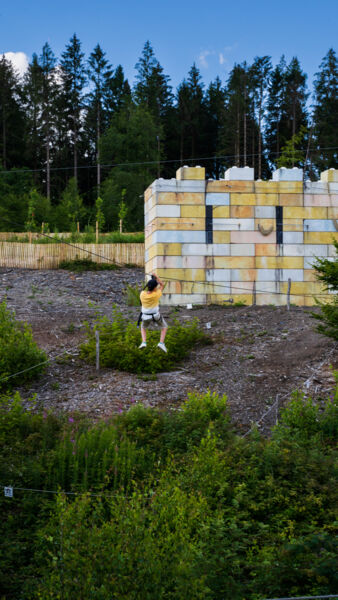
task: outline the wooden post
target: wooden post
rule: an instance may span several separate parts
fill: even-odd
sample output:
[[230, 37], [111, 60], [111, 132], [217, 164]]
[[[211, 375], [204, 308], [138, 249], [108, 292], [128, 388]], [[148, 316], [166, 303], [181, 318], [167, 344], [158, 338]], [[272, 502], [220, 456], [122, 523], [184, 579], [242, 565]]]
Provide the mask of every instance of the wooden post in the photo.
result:
[[32, 233], [33, 232], [29, 231], [29, 242], [31, 245], [32, 241]]
[[290, 296], [291, 284], [291, 280], [292, 279], [288, 278], [288, 282], [287, 295], [287, 309], [289, 312], [290, 308]]
[[96, 222], [96, 243], [98, 244], [99, 233], [98, 222], [97, 220]]
[[97, 330], [95, 331], [96, 345], [96, 370], [99, 370], [100, 366], [100, 348], [99, 331]]
[[120, 233], [122, 233], [123, 220], [121, 218], [120, 221]]
[[44, 233], [44, 222], [42, 222], [41, 227], [41, 233]]
[[78, 221], [77, 223], [77, 233], [81, 232], [80, 231], [80, 225]]
[[252, 303], [253, 306], [257, 305], [256, 304], [256, 280], [254, 280], [253, 285]]

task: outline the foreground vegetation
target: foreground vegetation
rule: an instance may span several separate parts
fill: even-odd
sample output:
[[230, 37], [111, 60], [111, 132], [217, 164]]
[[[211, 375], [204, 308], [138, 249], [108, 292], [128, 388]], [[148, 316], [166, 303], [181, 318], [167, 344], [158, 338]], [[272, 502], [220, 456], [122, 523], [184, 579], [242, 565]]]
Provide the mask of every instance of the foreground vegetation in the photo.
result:
[[179, 411], [163, 412], [137, 405], [105, 422], [90, 424], [81, 416], [60, 416], [23, 410], [19, 396], [2, 399], [0, 414], [0, 479], [4, 484], [14, 486], [14, 498], [0, 497], [2, 550], [0, 587], [4, 598], [49, 599], [168, 599], [256, 599], [288, 596], [332, 594], [337, 590], [335, 513], [337, 498], [336, 480], [338, 417], [338, 394], [329, 398], [322, 409], [297, 394], [284, 411], [270, 439], [265, 439], [256, 431], [243, 438], [236, 434], [231, 427], [225, 398], [209, 393], [205, 395], [191, 395]]

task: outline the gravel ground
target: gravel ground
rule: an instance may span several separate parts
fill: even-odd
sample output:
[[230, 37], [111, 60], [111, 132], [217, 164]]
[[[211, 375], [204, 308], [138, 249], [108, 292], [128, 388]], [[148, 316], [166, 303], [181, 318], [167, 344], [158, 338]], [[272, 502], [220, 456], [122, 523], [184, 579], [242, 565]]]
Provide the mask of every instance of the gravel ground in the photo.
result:
[[163, 307], [162, 312], [169, 323], [173, 316], [182, 322], [197, 317], [204, 328], [211, 322], [211, 328], [206, 330], [213, 340], [213, 345], [195, 348], [175, 372], [158, 374], [155, 381], [147, 376], [142, 377], [109, 369], [98, 370], [78, 358], [78, 346], [85, 338], [84, 321], [93, 319], [96, 311], [109, 316], [113, 302], [132, 319], [137, 320], [139, 308], [127, 306], [124, 291], [127, 285], [142, 285], [144, 277], [143, 269], [121, 269], [113, 271], [74, 273], [61, 270], [50, 271], [0, 268], [0, 298], [7, 297], [7, 305], [14, 309], [18, 318], [30, 322], [36, 342], [53, 358], [67, 351], [67, 357], [54, 360], [50, 363], [45, 374], [28, 388], [18, 388], [27, 405], [31, 405], [30, 398], [35, 394], [35, 407], [60, 411], [79, 411], [88, 413], [93, 418], [106, 417], [117, 411], [128, 409], [135, 401], [150, 406], [176, 408], [185, 400], [189, 391], [204, 392], [208, 389], [227, 395], [232, 418], [238, 429], [246, 433], [252, 422], [260, 421], [261, 430], [267, 430], [275, 423], [280, 407], [288, 401], [293, 390], [298, 389], [320, 401], [333, 393], [334, 381], [331, 367], [338, 368], [337, 344], [314, 331], [314, 322], [308, 309], [293, 306], [288, 313], [285, 307], [230, 307], [212, 306], [189, 309], [182, 307], [175, 311], [172, 307]]

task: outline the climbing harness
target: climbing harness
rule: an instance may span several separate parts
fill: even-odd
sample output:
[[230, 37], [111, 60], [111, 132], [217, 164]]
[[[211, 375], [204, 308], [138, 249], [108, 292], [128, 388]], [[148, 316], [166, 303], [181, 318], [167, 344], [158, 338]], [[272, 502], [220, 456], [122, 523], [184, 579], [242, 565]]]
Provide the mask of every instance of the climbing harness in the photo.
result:
[[159, 307], [157, 307], [153, 309], [146, 309], [142, 308], [141, 312], [140, 312], [137, 324], [138, 327], [140, 325], [142, 321], [146, 321], [153, 320], [155, 323], [159, 321], [161, 317], [159, 310]]

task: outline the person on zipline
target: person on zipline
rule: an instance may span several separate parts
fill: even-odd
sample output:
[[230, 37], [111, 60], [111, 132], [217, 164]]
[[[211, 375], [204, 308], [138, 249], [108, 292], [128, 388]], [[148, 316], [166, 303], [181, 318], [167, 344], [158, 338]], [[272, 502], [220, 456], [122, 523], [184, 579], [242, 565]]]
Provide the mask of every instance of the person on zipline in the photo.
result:
[[159, 309], [159, 302], [164, 286], [164, 284], [156, 274], [152, 274], [150, 279], [147, 283], [145, 289], [140, 293], [140, 297], [142, 308], [139, 320], [141, 324], [141, 330], [142, 342], [139, 348], [143, 350], [147, 345], [146, 339], [147, 335], [146, 329], [152, 324], [158, 327], [161, 327], [160, 341], [157, 346], [163, 351], [167, 353], [167, 349], [164, 343], [167, 331], [167, 323], [161, 315]]

